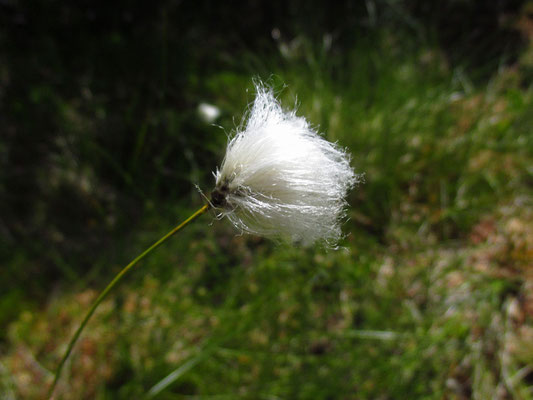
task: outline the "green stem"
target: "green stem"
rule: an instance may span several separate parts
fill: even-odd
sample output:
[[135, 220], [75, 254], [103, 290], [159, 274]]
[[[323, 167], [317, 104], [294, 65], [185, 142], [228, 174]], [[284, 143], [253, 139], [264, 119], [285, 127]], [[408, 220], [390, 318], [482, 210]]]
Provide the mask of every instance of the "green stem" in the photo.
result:
[[70, 341], [67, 349], [56, 370], [53, 382], [48, 392], [48, 398], [51, 399], [60, 376], [63, 367], [71, 352], [81, 333], [98, 306], [106, 296], [128, 271], [146, 256], [165, 242], [176, 233], [198, 217], [208, 211], [210, 205], [205, 205], [187, 219], [173, 229], [144, 251], [121, 270], [100, 294], [86, 314], [79, 327]]

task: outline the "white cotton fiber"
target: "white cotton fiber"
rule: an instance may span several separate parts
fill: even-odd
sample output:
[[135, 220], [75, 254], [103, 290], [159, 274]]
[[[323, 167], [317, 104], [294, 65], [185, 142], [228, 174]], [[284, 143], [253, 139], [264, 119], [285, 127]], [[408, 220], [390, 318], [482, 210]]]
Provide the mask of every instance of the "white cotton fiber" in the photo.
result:
[[257, 94], [247, 120], [228, 143], [226, 154], [220, 169], [216, 173], [216, 187], [212, 195], [212, 203], [222, 216], [227, 216], [236, 227], [246, 232], [268, 237], [286, 237], [306, 245], [322, 240], [329, 245], [335, 245], [341, 236], [340, 222], [344, 215], [345, 197], [348, 191], [359, 179], [351, 167], [349, 155], [340, 147], [327, 141], [316, 132], [303, 117], [296, 116], [295, 111], [284, 111], [270, 89], [258, 84], [256, 88]]

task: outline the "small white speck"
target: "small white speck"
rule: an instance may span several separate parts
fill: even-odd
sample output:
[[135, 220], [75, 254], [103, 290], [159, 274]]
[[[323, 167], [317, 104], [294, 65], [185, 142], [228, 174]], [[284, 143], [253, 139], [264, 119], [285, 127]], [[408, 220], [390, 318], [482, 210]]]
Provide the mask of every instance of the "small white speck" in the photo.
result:
[[208, 123], [212, 123], [216, 121], [219, 117], [221, 113], [220, 109], [217, 107], [211, 104], [205, 103], [200, 103], [198, 106], [198, 113], [200, 117], [204, 122]]

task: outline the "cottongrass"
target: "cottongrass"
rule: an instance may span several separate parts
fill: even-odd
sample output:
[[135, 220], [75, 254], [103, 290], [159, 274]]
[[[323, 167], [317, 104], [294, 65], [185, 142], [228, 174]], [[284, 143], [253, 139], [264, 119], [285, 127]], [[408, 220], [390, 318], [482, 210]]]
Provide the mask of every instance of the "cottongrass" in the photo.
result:
[[216, 187], [212, 194], [212, 204], [218, 211], [221, 217], [225, 216], [239, 229], [246, 232], [272, 238], [286, 238], [307, 245], [317, 242], [324, 242], [329, 246], [335, 246], [342, 235], [340, 225], [344, 218], [347, 192], [361, 179], [351, 167], [349, 154], [339, 146], [326, 140], [302, 117], [297, 116], [295, 110], [284, 110], [270, 89], [259, 82], [256, 86], [257, 95], [246, 120], [228, 144], [226, 154], [221, 166], [216, 172]]
[[[340, 147], [323, 139], [304, 118], [296, 116], [295, 111], [284, 111], [269, 88], [258, 83], [256, 98], [244, 128], [229, 141], [226, 154], [221, 167], [216, 173], [216, 185], [210, 202], [202, 207], [135, 258], [119, 272], [100, 294], [87, 312], [70, 341], [64, 354], [59, 363], [48, 391], [48, 398], [52, 399], [63, 367], [90, 318], [107, 295], [137, 263], [143, 259], [190, 223], [213, 207], [217, 209], [220, 216], [227, 216], [235, 226], [244, 231], [268, 237], [287, 237], [307, 245], [321, 240], [333, 247], [341, 236], [340, 222], [344, 215], [345, 197], [349, 189], [357, 183], [359, 179], [350, 166], [348, 154]], [[162, 390], [163, 386], [157, 386], [156, 390]]]

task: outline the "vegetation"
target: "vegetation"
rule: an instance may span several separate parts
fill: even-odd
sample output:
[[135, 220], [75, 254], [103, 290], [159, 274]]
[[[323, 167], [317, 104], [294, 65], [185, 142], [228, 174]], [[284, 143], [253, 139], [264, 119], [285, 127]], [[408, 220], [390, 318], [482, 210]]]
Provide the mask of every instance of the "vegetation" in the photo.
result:
[[[206, 214], [141, 263], [100, 306], [65, 366], [56, 397], [63, 399], [212, 399], [529, 399], [533, 397], [533, 78], [532, 3], [510, 2], [504, 6], [478, 7], [475, 2], [449, 0], [431, 9], [422, 1], [368, 1], [362, 9], [342, 2], [329, 8], [314, 2], [243, 6], [241, 11], [201, 1], [176, 5], [169, 1], [148, 9], [120, 4], [94, 9], [89, 6], [4, 2], [0, 7], [0, 112], [4, 119], [0, 144], [0, 255], [0, 394], [2, 399], [42, 399], [69, 340], [98, 293], [125, 264], [203, 204], [194, 184], [208, 194], [214, 184], [211, 173], [221, 161], [227, 133], [236, 127], [252, 98], [253, 76], [268, 80], [288, 108], [294, 105], [331, 140], [349, 148], [356, 171], [365, 173], [365, 182], [352, 192], [342, 249], [301, 248], [236, 233], [229, 224]], [[197, 110], [202, 102], [219, 107], [221, 114], [212, 126]], [[442, 20], [459, 12], [470, 22], [444, 27]]]

